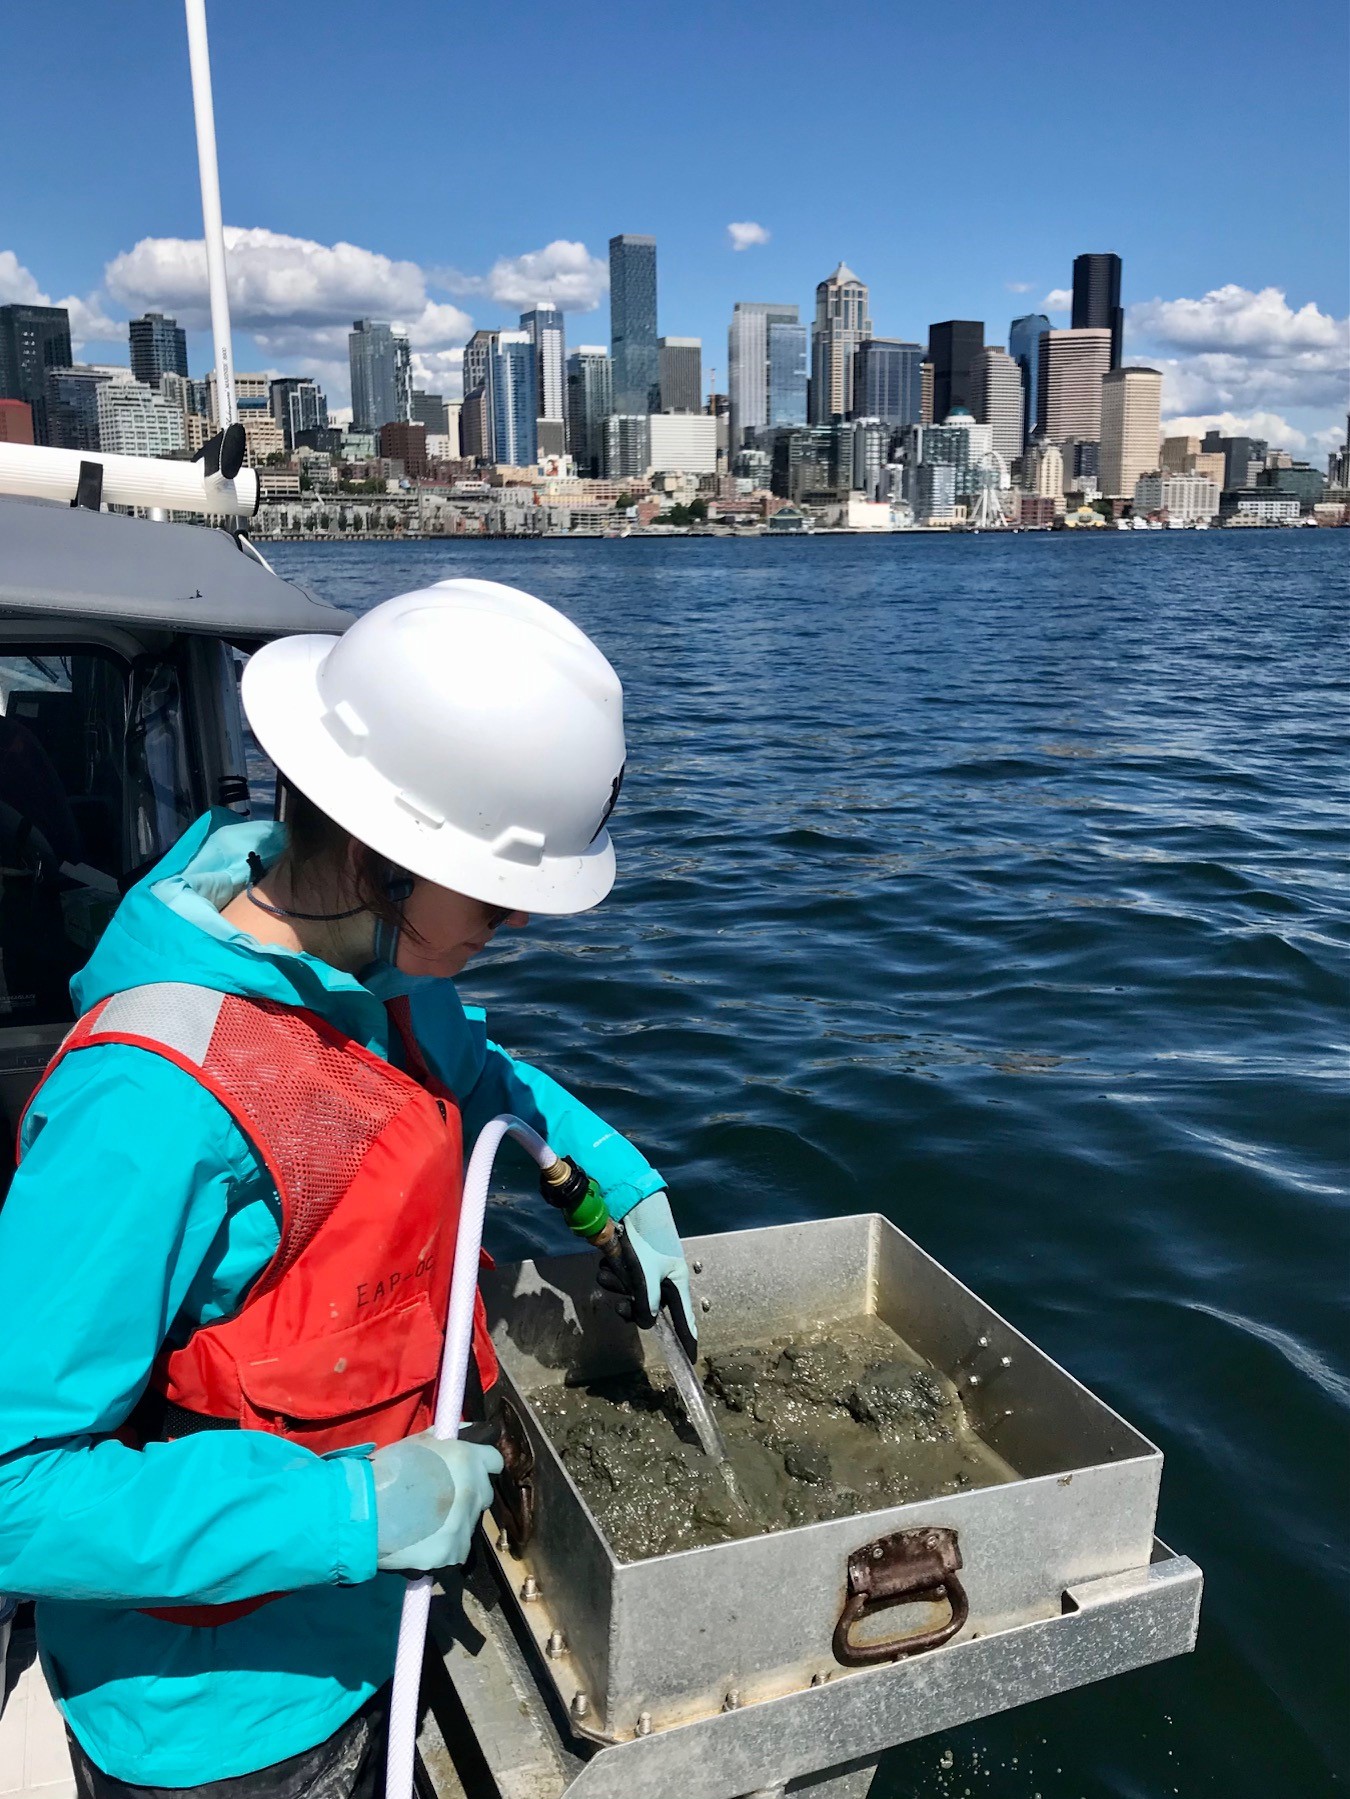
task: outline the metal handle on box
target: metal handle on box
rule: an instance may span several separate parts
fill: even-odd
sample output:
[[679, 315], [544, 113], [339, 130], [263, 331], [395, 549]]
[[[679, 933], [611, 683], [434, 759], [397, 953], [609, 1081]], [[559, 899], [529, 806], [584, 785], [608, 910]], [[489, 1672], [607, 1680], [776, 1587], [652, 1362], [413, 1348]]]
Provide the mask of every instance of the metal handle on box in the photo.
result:
[[[946, 1527], [924, 1527], [883, 1537], [853, 1553], [848, 1559], [848, 1595], [833, 1634], [833, 1655], [844, 1666], [865, 1666], [902, 1659], [940, 1646], [956, 1635], [968, 1619], [968, 1599], [956, 1572], [963, 1566], [956, 1531]], [[852, 1633], [855, 1625], [864, 1618], [889, 1607], [946, 1600], [951, 1616], [941, 1625], [873, 1642], [855, 1642]]]
[[500, 1401], [496, 1442], [505, 1463], [502, 1473], [493, 1479], [494, 1497], [493, 1514], [506, 1533], [511, 1548], [518, 1552], [526, 1546], [533, 1535], [535, 1519], [535, 1495], [533, 1479], [535, 1455], [519, 1412], [510, 1400], [504, 1397]]

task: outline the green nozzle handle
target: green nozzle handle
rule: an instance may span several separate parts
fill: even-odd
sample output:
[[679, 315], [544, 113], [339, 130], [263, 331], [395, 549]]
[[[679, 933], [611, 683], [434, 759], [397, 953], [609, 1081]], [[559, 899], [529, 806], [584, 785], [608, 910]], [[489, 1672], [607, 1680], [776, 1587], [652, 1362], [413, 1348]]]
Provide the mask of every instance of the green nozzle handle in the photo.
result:
[[560, 1210], [573, 1231], [606, 1252], [615, 1236], [614, 1224], [597, 1183], [576, 1162], [560, 1157], [551, 1167], [540, 1174], [540, 1190], [543, 1197]]

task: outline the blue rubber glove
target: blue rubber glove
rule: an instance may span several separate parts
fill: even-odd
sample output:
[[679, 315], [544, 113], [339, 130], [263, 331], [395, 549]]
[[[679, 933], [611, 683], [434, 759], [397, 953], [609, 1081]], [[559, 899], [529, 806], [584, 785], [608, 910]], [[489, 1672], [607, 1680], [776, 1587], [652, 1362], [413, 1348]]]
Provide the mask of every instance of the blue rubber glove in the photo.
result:
[[695, 1325], [688, 1266], [665, 1191], [659, 1191], [642, 1200], [625, 1215], [619, 1227], [625, 1238], [621, 1257], [603, 1263], [597, 1276], [600, 1285], [618, 1296], [617, 1305], [620, 1315], [647, 1329], [654, 1324], [657, 1312], [664, 1306], [691, 1360], [697, 1355], [697, 1330]]
[[490, 1477], [503, 1469], [503, 1458], [495, 1448], [454, 1440], [440, 1440], [428, 1431], [379, 1449], [371, 1456], [377, 1509], [377, 1567], [382, 1570], [426, 1572], [463, 1563], [468, 1557], [474, 1527], [492, 1500]]

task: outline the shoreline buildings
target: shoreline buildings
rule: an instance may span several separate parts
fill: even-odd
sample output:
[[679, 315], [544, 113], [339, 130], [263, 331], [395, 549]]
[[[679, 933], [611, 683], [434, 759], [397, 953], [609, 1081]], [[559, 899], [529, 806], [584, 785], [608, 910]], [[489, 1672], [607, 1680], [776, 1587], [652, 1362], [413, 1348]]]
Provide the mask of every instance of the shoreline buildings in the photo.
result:
[[[598, 531], [697, 524], [763, 529], [786, 510], [786, 528], [893, 528], [906, 523], [983, 528], [1094, 524], [1135, 512], [1156, 522], [1341, 520], [1350, 514], [1350, 452], [1334, 463], [1337, 481], [1250, 436], [1161, 437], [1162, 374], [1123, 362], [1120, 257], [1105, 252], [1076, 257], [1070, 326], [1057, 329], [1043, 312], [1012, 319], [1006, 348], [985, 341], [984, 321], [949, 318], [930, 324], [925, 340], [874, 334], [870, 288], [842, 260], [818, 286], [810, 325], [792, 302], [735, 301], [729, 325], [725, 392], [706, 393], [701, 340], [658, 333], [657, 246], [654, 237], [621, 233], [610, 240], [610, 343], [568, 347], [564, 310], [543, 296], [518, 314], [518, 325], [479, 328], [463, 349], [463, 399], [412, 387], [412, 347], [389, 320], [357, 319], [348, 337], [353, 421], [331, 421], [325, 392], [308, 374], [238, 374], [238, 410], [269, 518], [323, 533]], [[129, 367], [74, 362], [65, 308], [0, 306], [0, 436], [89, 452], [190, 456], [218, 429], [214, 375], [189, 377], [186, 335], [173, 317], [151, 310], [127, 324]]]

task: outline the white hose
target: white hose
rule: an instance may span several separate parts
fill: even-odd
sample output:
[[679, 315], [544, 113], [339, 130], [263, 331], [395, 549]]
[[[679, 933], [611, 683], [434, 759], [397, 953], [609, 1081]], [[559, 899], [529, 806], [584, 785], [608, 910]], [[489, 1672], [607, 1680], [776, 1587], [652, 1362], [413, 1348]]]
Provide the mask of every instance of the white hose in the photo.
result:
[[[455, 1439], [460, 1428], [472, 1337], [487, 1192], [495, 1156], [505, 1136], [511, 1135], [544, 1171], [559, 1159], [537, 1132], [512, 1115], [500, 1115], [481, 1129], [466, 1171], [452, 1274], [445, 1340], [432, 1430], [439, 1439]], [[433, 1577], [427, 1573], [410, 1582], [403, 1600], [390, 1710], [385, 1799], [412, 1799], [421, 1675]]]

